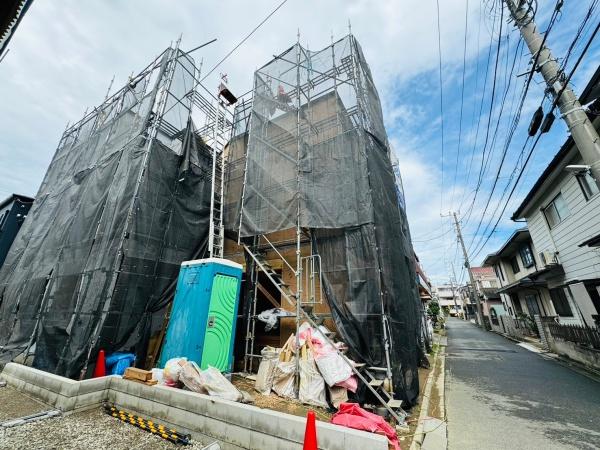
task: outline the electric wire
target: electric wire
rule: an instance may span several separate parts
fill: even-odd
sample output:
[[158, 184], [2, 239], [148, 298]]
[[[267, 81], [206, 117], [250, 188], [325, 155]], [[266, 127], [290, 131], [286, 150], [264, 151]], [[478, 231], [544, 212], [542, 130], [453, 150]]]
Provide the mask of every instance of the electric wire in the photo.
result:
[[[531, 69], [528, 74], [527, 80], [525, 84], [525, 88], [523, 94], [521, 98], [521, 103], [518, 110], [519, 112], [517, 117], [520, 118], [520, 112], [525, 101], [535, 70], [537, 63], [539, 59], [540, 52], [537, 52], [534, 58]], [[562, 6], [563, 2], [562, 0], [558, 0], [555, 4], [551, 18], [550, 17], [549, 23], [543, 38], [540, 48], [543, 48], [548, 36], [556, 21], [559, 13]], [[499, 217], [487, 238], [485, 238], [485, 242], [489, 241], [489, 237], [494, 231], [501, 218], [501, 216], [506, 208], [506, 204]], [[482, 241], [485, 235], [485, 230], [483, 234], [475, 246], [475, 248], [479, 248]], [[489, 225], [493, 222], [493, 213], [485, 229], [489, 229]], [[470, 253], [473, 246], [474, 239], [469, 247], [469, 251]], [[521, 179], [522, 173], [520, 173], [517, 182]], [[518, 123], [518, 120], [514, 123], [514, 127], [516, 127]], [[509, 200], [514, 190], [514, 188], [509, 196]], [[472, 208], [474, 206], [474, 202], [471, 205]], [[507, 183], [507, 188], [509, 185]], [[512, 180], [512, 176], [510, 181]]]
[[441, 134], [441, 178], [440, 201], [440, 212], [441, 214], [443, 204], [444, 170], [444, 117], [443, 87], [442, 66], [441, 34], [439, 0], [436, 0], [437, 22], [438, 49], [439, 71], [440, 94]]
[[271, 11], [258, 25], [254, 28], [237, 44], [220, 60], [212, 67], [209, 71], [200, 81], [203, 81], [211, 74], [225, 61], [241, 46], [252, 36], [255, 32], [285, 4], [289, 0], [283, 0], [278, 6]]
[[[522, 166], [519, 172], [519, 174], [505, 203], [492, 229], [484, 241], [473, 254], [470, 255], [470, 259], [474, 259], [478, 256], [485, 246], [493, 234], [496, 230], [499, 223], [502, 218], [513, 195], [526, 168], [537, 145], [543, 134], [539, 133], [537, 136], [533, 144], [528, 153], [527, 157]], [[527, 145], [529, 139], [527, 139], [525, 145]]]
[[[483, 85], [482, 94], [477, 123], [476, 130], [473, 147], [473, 155], [474, 155], [479, 135], [482, 114], [485, 101], [485, 94], [487, 90], [487, 84], [488, 80], [489, 70], [486, 69], [486, 72]], [[493, 44], [494, 40], [493, 36], [495, 29], [495, 20], [492, 26], [492, 33], [491, 33], [489, 46], [487, 58], [486, 67], [490, 66], [491, 57], [493, 50]], [[475, 195], [470, 207], [471, 209], [474, 203], [479, 184], [474, 191]], [[462, 201], [459, 208], [460, 210], [462, 207]], [[469, 176], [471, 171], [471, 166], [469, 169]], [[482, 162], [483, 164], [483, 157]]]
[[[496, 172], [492, 186], [487, 198], [483, 212], [480, 217], [480, 219], [476, 228], [475, 235], [476, 236], [481, 227], [483, 221], [490, 204], [498, 182], [500, 177], [500, 174], [504, 165], [512, 137], [513, 131], [511, 126], [502, 150], [501, 159]], [[493, 140], [493, 146], [490, 152], [490, 156], [488, 160], [488, 165], [491, 158], [492, 151], [495, 146], [496, 137], [498, 132], [500, 121], [507, 96], [510, 90], [513, 75], [520, 49], [522, 49], [521, 45], [523, 41], [519, 40], [513, 59], [509, 77], [501, 104], [501, 108], [499, 113]], [[515, 117], [520, 114], [520, 109], [519, 112], [515, 113]], [[465, 223], [469, 221], [466, 219]]]
[[[481, 117], [481, 111], [483, 104], [485, 93], [485, 86], [487, 82], [488, 70], [485, 73], [484, 86], [482, 92], [480, 112], [478, 116], [476, 131], [474, 141], [471, 150], [471, 155], [465, 180], [465, 185], [468, 185], [473, 164]], [[474, 92], [478, 92], [480, 58], [479, 53], [476, 58], [475, 81], [475, 85]], [[473, 112], [471, 122], [471, 128], [475, 128], [475, 120], [477, 108], [477, 97], [474, 96]], [[477, 44], [478, 53], [479, 51], [480, 41], [481, 24], [483, 17], [480, 13], [480, 20], [478, 21]], [[467, 191], [465, 190], [462, 195], [458, 210], [461, 210], [465, 200]], [[488, 63], [485, 67], [489, 67], [489, 59], [492, 53], [488, 52]]]
[[575, 36], [567, 50], [566, 54], [562, 60], [560, 67], [560, 72], [563, 72], [568, 64], [569, 59], [571, 55], [585, 28], [593, 14], [598, 4], [598, 0], [592, 0], [592, 1], [575, 35]]
[[454, 205], [454, 200], [457, 177], [461, 148], [462, 126], [463, 119], [464, 101], [465, 84], [466, 62], [467, 46], [468, 28], [469, 0], [466, 1], [465, 18], [465, 31], [464, 36], [463, 59], [462, 77], [461, 96], [459, 123], [459, 127], [457, 149], [453, 183], [452, 182], [451, 205]]

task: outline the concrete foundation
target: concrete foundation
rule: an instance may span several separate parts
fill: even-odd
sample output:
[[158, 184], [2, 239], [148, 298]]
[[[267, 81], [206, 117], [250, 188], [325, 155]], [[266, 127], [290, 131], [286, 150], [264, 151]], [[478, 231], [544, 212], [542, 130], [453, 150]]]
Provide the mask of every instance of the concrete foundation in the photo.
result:
[[[162, 386], [149, 386], [125, 380], [118, 376], [111, 376], [81, 381], [75, 381], [15, 363], [8, 363], [0, 376], [17, 389], [40, 399], [50, 405], [62, 410], [66, 414], [96, 407], [106, 400], [119, 407], [174, 427], [183, 432], [191, 434], [193, 438], [201, 440], [212, 439], [218, 440], [222, 449], [302, 449], [306, 419], [300, 417], [216, 398], [188, 391]], [[317, 421], [318, 448], [334, 450], [388, 450], [388, 442], [385, 436], [350, 429], [323, 422]]]

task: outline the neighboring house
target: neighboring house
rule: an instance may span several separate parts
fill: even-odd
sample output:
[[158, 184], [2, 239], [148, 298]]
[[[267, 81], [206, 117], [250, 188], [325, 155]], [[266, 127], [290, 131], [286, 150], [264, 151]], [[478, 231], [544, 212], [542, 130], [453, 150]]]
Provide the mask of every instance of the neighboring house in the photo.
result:
[[487, 256], [484, 261], [484, 265], [492, 267], [500, 286], [498, 290], [504, 307], [513, 318], [528, 316], [533, 319], [535, 315], [543, 316], [559, 316], [559, 320], [563, 323], [581, 323], [581, 318], [571, 300], [549, 284], [548, 280], [563, 276], [563, 269], [557, 260], [549, 258], [543, 259], [533, 242], [527, 228], [522, 228], [515, 231], [498, 251]]
[[418, 256], [413, 251], [415, 262], [417, 283], [421, 305], [420, 311], [422, 323], [421, 329], [423, 334], [423, 338], [426, 350], [429, 351], [431, 348], [433, 336], [432, 335], [432, 329], [430, 325], [430, 322], [427, 317], [428, 302], [433, 298], [432, 286], [421, 265]]
[[458, 292], [461, 302], [465, 316], [465, 319], [476, 319], [477, 309], [476, 305], [471, 301], [470, 290], [470, 283], [468, 282], [464, 285], [459, 287]]
[[471, 272], [475, 281], [475, 292], [482, 306], [483, 315], [488, 317], [492, 321], [497, 320], [497, 316], [505, 314], [506, 311], [504, 307], [498, 291], [500, 286], [492, 267], [472, 267]]
[[461, 296], [460, 297], [459, 287], [453, 284], [442, 284], [433, 288], [434, 295], [438, 300], [440, 307], [448, 312], [452, 316], [458, 316], [464, 313]]
[[33, 202], [32, 198], [21, 195], [13, 194], [0, 203], [0, 267], [2, 266], [12, 244]]
[[[556, 313], [561, 316], [561, 323], [569, 316], [575, 322], [580, 315], [584, 325], [591, 326], [600, 321], [600, 185], [592, 177], [571, 137], [568, 138], [512, 216], [513, 220], [526, 220], [536, 250], [535, 255], [545, 265], [560, 265], [563, 270], [554, 272], [547, 277], [547, 284], [556, 306]], [[582, 105], [587, 105], [588, 117], [595, 125], [596, 129], [600, 128], [600, 67], [584, 91], [580, 99]]]
[[419, 290], [419, 295], [423, 305], [425, 306], [432, 298], [432, 286], [430, 281], [426, 275], [422, 267], [419, 258], [415, 253], [415, 258], [417, 277], [417, 283]]

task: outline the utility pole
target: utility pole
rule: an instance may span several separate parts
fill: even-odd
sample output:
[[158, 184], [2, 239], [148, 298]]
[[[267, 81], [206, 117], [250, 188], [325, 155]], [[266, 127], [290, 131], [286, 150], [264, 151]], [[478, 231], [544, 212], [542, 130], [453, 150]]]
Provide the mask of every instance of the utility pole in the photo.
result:
[[[458, 306], [454, 292], [454, 283], [457, 283], [457, 279], [455, 270], [454, 265], [455, 264], [451, 263], [452, 273], [453, 277], [451, 279], [451, 283], [453, 295], [453, 300], [458, 314]], [[462, 300], [462, 295], [461, 297], [461, 307], [463, 314], [463, 320], [466, 320], [466, 312], [464, 307], [464, 303]], [[457, 285], [458, 294], [461, 295], [460, 292], [460, 287]]]
[[454, 278], [451, 278], [450, 281], [452, 296], [453, 301], [457, 317], [460, 317], [458, 305], [456, 300], [454, 282], [455, 282]]
[[554, 99], [560, 110], [563, 118], [567, 124], [572, 137], [585, 162], [590, 167], [591, 175], [600, 182], [600, 137], [592, 124], [573, 91], [569, 86], [564, 84], [564, 74], [560, 72], [559, 65], [549, 49], [545, 45], [542, 49], [543, 38], [529, 12], [530, 0], [503, 0], [532, 55], [536, 57], [537, 67], [532, 67], [532, 71], [538, 69], [542, 74]]
[[461, 245], [464, 257], [464, 265], [469, 275], [470, 282], [469, 293], [470, 298], [472, 303], [476, 304], [477, 310], [477, 321], [479, 326], [482, 327], [484, 323], [483, 320], [483, 315], [482, 308], [478, 296], [474, 293], [475, 285], [475, 281], [471, 269], [469, 261], [468, 254], [464, 242], [461, 230], [459, 221], [458, 221], [456, 212], [453, 212], [452, 215], [454, 219], [455, 226], [458, 239]]

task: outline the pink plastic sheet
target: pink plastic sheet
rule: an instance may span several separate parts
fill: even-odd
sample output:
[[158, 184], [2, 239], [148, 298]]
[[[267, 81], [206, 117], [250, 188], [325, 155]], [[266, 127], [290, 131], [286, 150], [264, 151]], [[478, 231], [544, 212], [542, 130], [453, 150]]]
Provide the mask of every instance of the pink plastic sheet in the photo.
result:
[[375, 414], [369, 412], [361, 408], [358, 404], [352, 403], [342, 403], [337, 413], [332, 416], [331, 423], [355, 429], [363, 430], [375, 433], [384, 433], [395, 450], [400, 450], [398, 439], [394, 428], [390, 425], [381, 417]]

